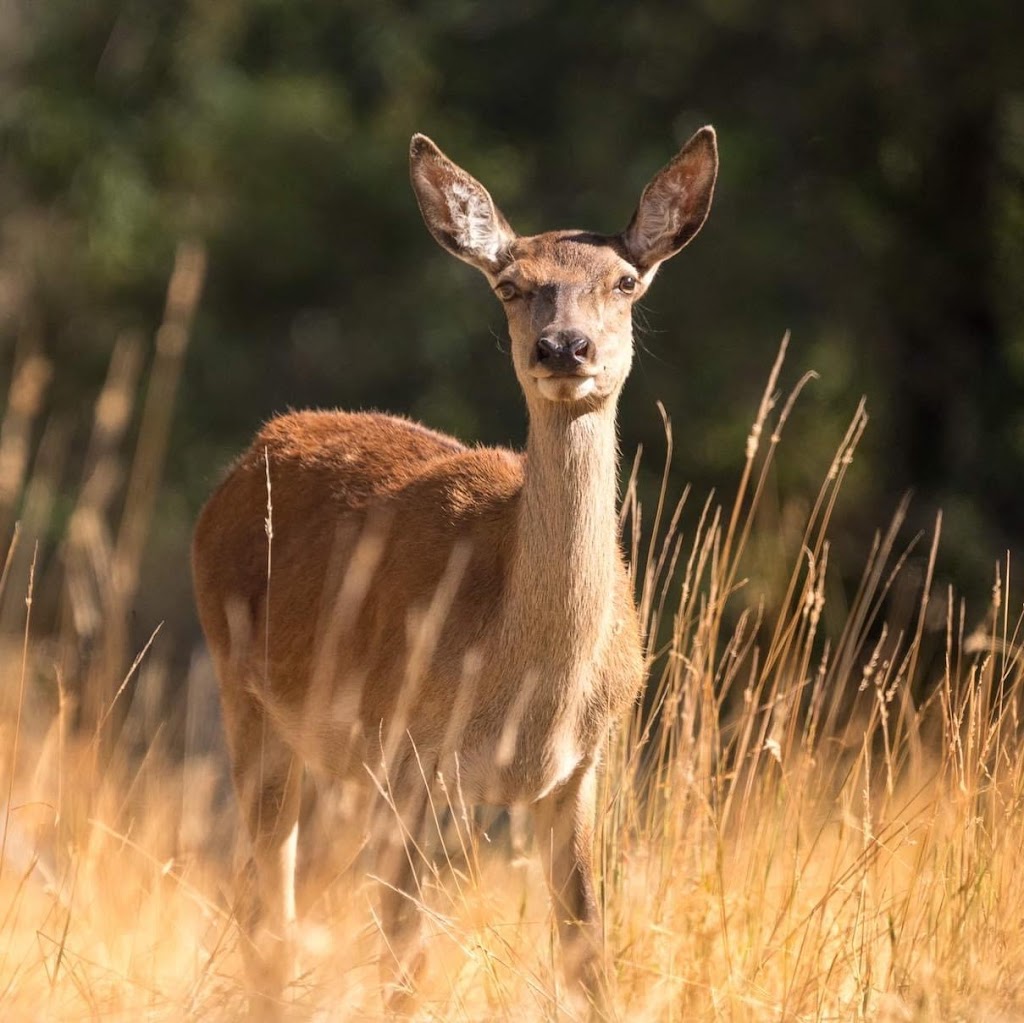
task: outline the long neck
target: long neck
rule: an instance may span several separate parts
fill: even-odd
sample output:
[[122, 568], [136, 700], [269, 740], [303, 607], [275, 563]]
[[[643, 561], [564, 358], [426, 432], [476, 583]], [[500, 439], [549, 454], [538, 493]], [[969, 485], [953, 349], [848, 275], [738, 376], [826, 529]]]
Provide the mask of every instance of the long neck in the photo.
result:
[[543, 652], [545, 659], [563, 652], [567, 659], [589, 659], [605, 630], [615, 591], [617, 552], [617, 447], [614, 400], [595, 410], [573, 416], [565, 406], [546, 402], [531, 403], [526, 475], [519, 508], [507, 606], [514, 634], [518, 635], [526, 650]]

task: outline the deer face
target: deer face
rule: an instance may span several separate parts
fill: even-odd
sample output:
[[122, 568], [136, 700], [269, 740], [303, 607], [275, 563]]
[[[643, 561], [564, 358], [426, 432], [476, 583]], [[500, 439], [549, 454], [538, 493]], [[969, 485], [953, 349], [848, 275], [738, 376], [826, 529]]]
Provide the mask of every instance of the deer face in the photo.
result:
[[504, 307], [508, 321], [514, 367], [527, 399], [594, 407], [618, 395], [632, 362], [632, 305], [647, 289], [660, 263], [682, 249], [698, 232], [709, 211], [717, 170], [717, 148], [713, 129], [704, 127], [646, 187], [630, 225], [620, 236], [604, 236], [578, 231], [562, 231], [518, 238], [484, 187], [421, 135], [414, 136], [411, 145], [411, 179], [426, 225], [443, 248], [482, 271]]
[[513, 240], [508, 250], [509, 262], [493, 275], [492, 288], [503, 304], [508, 320], [513, 364], [525, 394], [556, 402], [597, 401], [617, 393], [628, 373], [632, 357], [631, 305], [644, 288], [638, 269], [628, 261], [614, 240], [578, 232], [566, 231]]

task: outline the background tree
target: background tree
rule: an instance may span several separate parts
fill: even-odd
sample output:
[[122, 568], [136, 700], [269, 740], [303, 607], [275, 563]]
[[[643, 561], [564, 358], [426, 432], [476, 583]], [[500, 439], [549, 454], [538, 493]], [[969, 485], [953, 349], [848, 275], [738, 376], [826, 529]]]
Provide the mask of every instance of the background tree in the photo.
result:
[[[168, 470], [137, 608], [140, 629], [170, 618], [169, 635], [194, 629], [184, 557], [193, 516], [220, 471], [262, 419], [289, 406], [379, 407], [405, 412], [468, 438], [519, 443], [523, 420], [512, 375], [503, 364], [500, 311], [472, 273], [439, 257], [419, 220], [406, 178], [406, 146], [413, 130], [426, 131], [489, 186], [520, 232], [563, 224], [613, 231], [623, 228], [643, 183], [699, 124], [715, 122], [721, 139], [722, 176], [709, 230], [652, 293], [641, 322], [643, 350], [623, 406], [623, 446], [660, 449], [659, 398], [676, 423], [676, 480], [693, 480], [699, 493], [732, 480], [753, 406], [782, 331], [793, 328], [795, 368], [815, 367], [822, 377], [799, 408], [801, 451], [780, 462], [780, 493], [803, 493], [822, 476], [839, 432], [863, 392], [873, 418], [844, 500], [850, 560], [909, 487], [919, 524], [946, 508], [946, 566], [963, 585], [987, 586], [991, 556], [1020, 542], [1019, 481], [1024, 473], [1024, 94], [1020, 5], [994, 2], [769, 4], [762, 0], [593, 6], [582, 2], [373, 4], [222, 0], [216, 4], [54, 0], [7, 5], [0, 16], [3, 92], [0, 102], [0, 365], [10, 374], [18, 352], [37, 346], [54, 365], [47, 410], [68, 424], [64, 484], [70, 492], [80, 477], [91, 400], [101, 385], [115, 340], [126, 330], [154, 328], [179, 239], [204, 239], [210, 266], [175, 422]], [[56, 503], [55, 536], [70, 500]]]

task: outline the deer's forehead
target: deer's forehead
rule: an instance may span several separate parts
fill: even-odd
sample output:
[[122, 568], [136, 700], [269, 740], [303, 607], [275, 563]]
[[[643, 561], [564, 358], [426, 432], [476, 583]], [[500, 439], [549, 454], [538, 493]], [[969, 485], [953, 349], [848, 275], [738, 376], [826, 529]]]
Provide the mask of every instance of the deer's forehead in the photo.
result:
[[615, 274], [628, 271], [629, 267], [614, 240], [606, 237], [578, 232], [565, 232], [517, 239], [510, 248], [512, 263], [509, 269], [526, 279], [536, 282], [547, 282], [583, 286], [601, 281]]

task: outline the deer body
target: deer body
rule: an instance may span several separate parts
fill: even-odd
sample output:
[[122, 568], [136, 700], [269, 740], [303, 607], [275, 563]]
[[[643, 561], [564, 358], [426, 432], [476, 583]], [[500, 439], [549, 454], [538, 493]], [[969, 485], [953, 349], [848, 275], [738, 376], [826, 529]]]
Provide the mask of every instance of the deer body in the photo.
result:
[[[710, 203], [717, 163], [713, 131], [704, 128], [648, 186], [628, 231], [612, 238], [572, 230], [517, 238], [483, 187], [421, 135], [412, 139], [412, 180], [426, 224], [443, 247], [482, 271], [507, 307], [513, 364], [525, 396], [530, 422], [526, 454], [472, 447], [402, 419], [370, 413], [299, 412], [269, 422], [206, 505], [195, 532], [193, 566], [198, 609], [217, 669], [236, 787], [253, 841], [261, 902], [250, 926], [283, 941], [294, 916], [294, 867], [300, 779], [305, 766], [338, 778], [377, 779], [395, 794], [394, 806], [413, 839], [423, 827], [429, 785], [436, 776], [456, 782], [466, 802], [529, 803], [554, 898], [570, 983], [592, 999], [600, 992], [598, 917], [591, 860], [596, 770], [607, 729], [636, 697], [644, 677], [641, 635], [628, 572], [617, 542], [617, 399], [632, 360], [631, 307], [660, 264], [699, 231]], [[407, 988], [415, 977], [416, 915], [410, 908], [416, 881], [404, 839], [398, 833], [377, 867], [389, 882], [382, 895], [382, 923], [395, 957], [393, 976]], [[268, 965], [264, 954], [255, 983], [272, 1001], [279, 996], [288, 968]]]
[[[466, 551], [453, 597], [431, 643], [430, 662], [418, 679], [404, 725], [422, 758], [459, 757], [460, 781], [467, 800], [498, 803], [533, 802], [571, 774], [603, 735], [608, 721], [634, 698], [643, 674], [639, 632], [628, 576], [615, 541], [614, 468], [614, 453], [596, 450], [585, 424], [565, 422], [565, 430], [578, 434], [571, 457], [595, 463], [592, 472], [572, 473], [559, 456], [524, 487], [524, 456], [502, 449], [472, 449], [401, 419], [375, 414], [304, 412], [276, 418], [264, 428], [204, 511], [197, 530], [197, 583], [201, 614], [215, 657], [242, 646], [246, 663], [233, 667], [229, 653], [218, 666], [220, 675], [249, 683], [266, 676], [274, 724], [292, 744], [308, 752], [320, 773], [356, 776], [381, 758], [379, 723], [394, 720], [415, 634], [415, 617], [429, 606], [457, 552]], [[350, 576], [353, 555], [374, 540], [381, 545], [373, 582], [355, 609], [337, 608], [341, 582]], [[267, 614], [266, 461], [272, 485], [273, 563]], [[455, 695], [462, 691], [466, 717], [457, 740], [445, 749]], [[311, 679], [329, 672], [315, 721], [307, 714]], [[232, 641], [231, 602], [244, 609], [249, 637]], [[554, 496], [574, 511], [566, 519], [550, 514]], [[516, 706], [525, 679], [536, 679], [522, 706]], [[349, 619], [332, 633], [329, 621], [336, 611]], [[238, 507], [251, 510], [240, 522], [233, 512]]]

